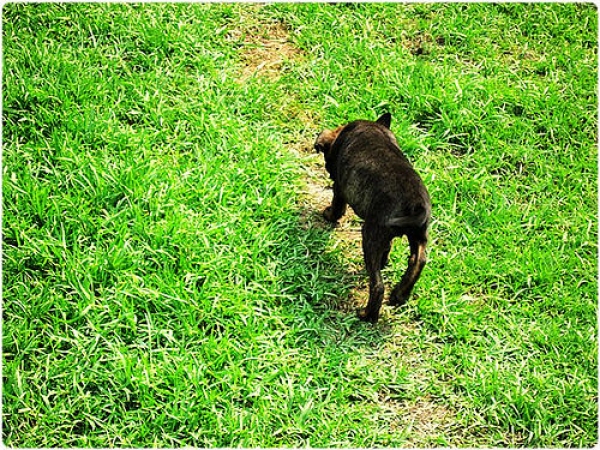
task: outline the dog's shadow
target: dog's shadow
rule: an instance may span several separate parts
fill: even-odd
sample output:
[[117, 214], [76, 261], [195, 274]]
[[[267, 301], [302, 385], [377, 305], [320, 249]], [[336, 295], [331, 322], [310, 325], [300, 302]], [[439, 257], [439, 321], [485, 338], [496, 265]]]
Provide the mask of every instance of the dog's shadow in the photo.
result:
[[[331, 182], [320, 157], [306, 141], [295, 150], [302, 160], [303, 183], [296, 206], [297, 218], [295, 244], [306, 249], [305, 257], [297, 271], [310, 273], [308, 284], [296, 286], [298, 298], [307, 302], [318, 319], [331, 324], [335, 328], [347, 330], [364, 335], [376, 334], [378, 339], [384, 339], [391, 331], [391, 326], [384, 317], [375, 327], [358, 319], [358, 310], [366, 305], [369, 295], [368, 278], [362, 259], [360, 226], [351, 208], [338, 224], [333, 224], [323, 218], [323, 210], [330, 205], [333, 194]], [[347, 252], [349, 245], [353, 252], [360, 252], [360, 258], [348, 258]], [[316, 318], [307, 316], [308, 321]]]
[[[298, 300], [306, 302], [309, 307], [302, 310], [305, 322], [323, 325], [320, 332], [321, 339], [327, 335], [336, 341], [346, 338], [360, 342], [369, 342], [370, 347], [375, 342], [385, 342], [392, 333], [391, 324], [384, 318], [374, 325], [361, 321], [358, 316], [358, 310], [366, 304], [368, 297], [368, 279], [364, 267], [350, 262], [340, 247], [339, 233], [350, 235], [360, 250], [360, 229], [355, 223], [349, 224], [352, 219], [348, 218], [346, 223], [337, 226], [325, 220], [322, 213], [327, 201], [322, 201], [317, 205], [313, 202], [299, 205], [297, 223], [297, 235], [292, 237], [297, 245], [305, 249], [305, 256], [300, 267], [294, 268], [291, 272], [301, 274], [301, 279], [287, 280], [294, 285], [294, 294]], [[323, 186], [329, 197], [331, 190]], [[300, 261], [294, 263], [299, 265]]]

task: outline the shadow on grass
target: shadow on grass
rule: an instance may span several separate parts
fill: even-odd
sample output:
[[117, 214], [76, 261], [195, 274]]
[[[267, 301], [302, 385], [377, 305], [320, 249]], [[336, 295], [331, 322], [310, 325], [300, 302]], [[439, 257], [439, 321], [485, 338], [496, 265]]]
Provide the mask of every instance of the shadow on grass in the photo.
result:
[[339, 343], [340, 339], [346, 339], [357, 344], [364, 344], [370, 347], [377, 346], [379, 342], [385, 342], [391, 335], [391, 326], [384, 318], [375, 325], [361, 321], [357, 315], [358, 309], [366, 304], [368, 297], [368, 284], [363, 266], [357, 271], [349, 266], [349, 260], [338, 245], [332, 243], [338, 228], [323, 219], [321, 209], [310, 205], [301, 205], [298, 212], [297, 236], [290, 236], [294, 245], [305, 246], [307, 250], [304, 258], [294, 261], [295, 267], [287, 272], [291, 274], [303, 274], [301, 281], [296, 277], [283, 279], [284, 285], [293, 285], [298, 299], [311, 307], [301, 310], [307, 323], [322, 325], [318, 339], [325, 344], [332, 341]]

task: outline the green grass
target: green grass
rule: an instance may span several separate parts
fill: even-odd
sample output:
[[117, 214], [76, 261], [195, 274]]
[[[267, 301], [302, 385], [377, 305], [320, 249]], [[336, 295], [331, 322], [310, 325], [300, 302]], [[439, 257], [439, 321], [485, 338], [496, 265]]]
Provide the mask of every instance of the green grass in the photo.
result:
[[[2, 389], [3, 443], [12, 447], [304, 447], [465, 446], [590, 447], [597, 443], [597, 13], [593, 4], [8, 4], [3, 6], [3, 382]], [[318, 160], [304, 152], [320, 129], [391, 110], [393, 131], [427, 184], [434, 206], [429, 261], [412, 300], [402, 309], [385, 308], [378, 326], [361, 323], [349, 309], [349, 300], [365, 283], [359, 239], [344, 244], [338, 232], [320, 224], [305, 195], [306, 169]], [[398, 240], [385, 276], [388, 286], [402, 276], [407, 249]]]

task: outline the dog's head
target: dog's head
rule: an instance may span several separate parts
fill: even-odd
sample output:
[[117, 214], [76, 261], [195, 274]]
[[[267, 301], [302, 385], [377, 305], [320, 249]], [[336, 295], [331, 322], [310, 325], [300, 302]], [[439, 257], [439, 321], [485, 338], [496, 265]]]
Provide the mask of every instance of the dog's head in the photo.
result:
[[[345, 126], [341, 126], [333, 130], [325, 130], [318, 135], [314, 144], [314, 148], [317, 153], [323, 152], [326, 160], [329, 158], [331, 149], [340, 132], [342, 131]], [[388, 129], [390, 128], [391, 120], [391, 113], [385, 113], [377, 119], [376, 123], [383, 126]]]
[[[349, 124], [341, 126], [333, 130], [325, 130], [318, 135], [314, 144], [314, 148], [317, 153], [324, 153], [325, 167], [329, 173], [331, 179], [335, 179], [337, 171], [337, 156], [336, 158], [337, 151], [333, 151], [335, 141], [343, 130], [347, 127], [352, 128], [361, 124], [368, 124], [369, 122], [363, 121], [356, 121]], [[391, 113], [386, 113], [377, 119], [376, 124], [384, 127], [386, 133], [390, 135], [391, 139], [395, 140], [393, 136], [389, 130], [391, 121]], [[370, 121], [371, 126], [374, 123]]]
[[324, 153], [325, 167], [329, 173], [331, 179], [334, 179], [336, 171], [336, 164], [332, 149], [333, 149], [333, 145], [339, 134], [345, 126], [341, 126], [333, 130], [325, 130], [318, 135], [314, 144], [314, 148], [317, 153]]
[[320, 133], [317, 137], [314, 144], [314, 148], [317, 153], [323, 153], [327, 161], [329, 157], [332, 146], [340, 132], [343, 128], [343, 125], [333, 130], [325, 130]]

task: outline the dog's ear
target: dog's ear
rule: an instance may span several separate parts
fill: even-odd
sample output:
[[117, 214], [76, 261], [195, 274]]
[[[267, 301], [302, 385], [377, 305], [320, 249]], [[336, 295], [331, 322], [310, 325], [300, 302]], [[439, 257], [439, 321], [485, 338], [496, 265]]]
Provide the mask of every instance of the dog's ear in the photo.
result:
[[391, 113], [388, 112], [379, 117], [376, 122], [377, 123], [382, 125], [389, 129], [391, 124]]

